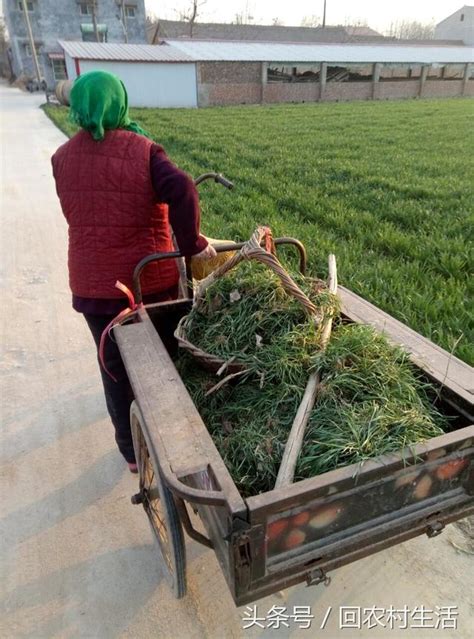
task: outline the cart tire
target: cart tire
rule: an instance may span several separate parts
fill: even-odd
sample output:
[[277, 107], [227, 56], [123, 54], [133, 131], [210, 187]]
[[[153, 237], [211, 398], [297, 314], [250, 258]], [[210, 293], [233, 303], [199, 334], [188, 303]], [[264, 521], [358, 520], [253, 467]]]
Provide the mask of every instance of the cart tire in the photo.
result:
[[147, 440], [147, 433], [144, 427], [144, 420], [135, 400], [131, 408], [131, 427], [136, 458], [139, 471], [139, 484], [142, 503], [161, 554], [161, 563], [168, 582], [176, 598], [183, 598], [186, 593], [186, 559], [184, 538], [181, 521], [171, 492], [164, 483], [159, 470], [159, 466], [154, 454], [150, 454], [150, 447]]

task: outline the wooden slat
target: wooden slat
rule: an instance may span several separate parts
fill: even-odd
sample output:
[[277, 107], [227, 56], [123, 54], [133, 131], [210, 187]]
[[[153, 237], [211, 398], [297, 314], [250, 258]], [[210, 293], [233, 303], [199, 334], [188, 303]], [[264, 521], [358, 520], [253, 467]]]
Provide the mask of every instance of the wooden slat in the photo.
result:
[[419, 367], [428, 373], [432, 379], [451, 391], [472, 406], [474, 401], [474, 369], [464, 362], [441, 348], [367, 301], [343, 287], [339, 287], [339, 294], [342, 304], [342, 312], [352, 321], [371, 325], [380, 332], [385, 334], [391, 342], [404, 347], [410, 354], [411, 360]]
[[210, 465], [222, 490], [226, 495], [231, 513], [245, 513], [246, 507], [231, 478], [198, 412], [148, 315], [144, 311], [140, 313], [141, 322], [117, 327], [114, 332], [136, 399], [147, 425], [152, 442], [156, 442], [156, 449], [165, 451], [166, 460], [160, 459], [160, 463], [168, 463], [172, 471], [179, 477], [189, 474], [190, 469], [205, 469]]

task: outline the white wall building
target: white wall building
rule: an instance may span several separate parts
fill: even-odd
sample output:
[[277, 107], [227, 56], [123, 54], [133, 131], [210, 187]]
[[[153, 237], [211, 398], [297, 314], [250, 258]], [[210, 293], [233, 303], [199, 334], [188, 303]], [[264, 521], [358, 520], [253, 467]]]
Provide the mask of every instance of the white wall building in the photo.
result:
[[79, 75], [94, 70], [102, 70], [117, 74], [127, 87], [130, 107], [197, 107], [197, 93], [196, 64], [193, 58], [182, 52], [171, 47], [133, 44], [108, 44], [59, 41], [64, 52], [68, 79], [73, 80]]
[[469, 6], [465, 5], [454, 13], [438, 23], [435, 29], [435, 39], [446, 39], [461, 40], [467, 45], [474, 45], [474, 6]]

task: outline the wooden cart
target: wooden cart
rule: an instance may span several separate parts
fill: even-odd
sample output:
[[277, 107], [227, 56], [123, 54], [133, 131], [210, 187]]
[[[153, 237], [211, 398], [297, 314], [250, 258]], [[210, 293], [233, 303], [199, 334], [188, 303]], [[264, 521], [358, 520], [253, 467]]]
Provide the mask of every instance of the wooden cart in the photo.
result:
[[[143, 505], [157, 539], [163, 564], [176, 597], [182, 597], [186, 590], [186, 572], [184, 531], [194, 540], [214, 550], [236, 604], [241, 605], [303, 581], [310, 585], [329, 582], [328, 571], [421, 534], [433, 537], [440, 534], [446, 524], [474, 513], [474, 377], [472, 368], [343, 287], [339, 290], [344, 315], [351, 321], [370, 324], [409, 351], [413, 361], [439, 388], [440, 402], [455, 419], [452, 432], [396, 454], [387, 455], [360, 465], [341, 468], [282, 488], [244, 499], [239, 493], [172, 361], [173, 343], [172, 329], [192, 305], [189, 299], [151, 305], [139, 311], [134, 322], [113, 329], [136, 397], [131, 410], [131, 422], [139, 472], [139, 492], [131, 498], [133, 503]], [[303, 523], [304, 537], [290, 549], [281, 542], [286, 537], [278, 531], [290, 530], [293, 522]], [[138, 302], [141, 298], [139, 276], [142, 269], [150, 260], [181, 256], [175, 253], [145, 258], [135, 271], [135, 295]], [[305, 265], [304, 247], [294, 239], [279, 238], [275, 245], [290, 243], [299, 248], [302, 269]], [[189, 508], [200, 516], [202, 533], [191, 522], [196, 520]], [[237, 245], [221, 246], [219, 250], [241, 247]]]

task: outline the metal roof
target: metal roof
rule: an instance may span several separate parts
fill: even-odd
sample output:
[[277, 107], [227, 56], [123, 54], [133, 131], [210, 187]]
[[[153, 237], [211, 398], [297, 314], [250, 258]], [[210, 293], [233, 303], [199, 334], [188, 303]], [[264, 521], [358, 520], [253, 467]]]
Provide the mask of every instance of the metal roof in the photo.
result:
[[430, 63], [463, 63], [472, 62], [474, 58], [474, 48], [466, 46], [404, 45], [356, 43], [344, 44], [313, 44], [267, 43], [232, 41], [206, 41], [175, 39], [168, 39], [165, 41], [174, 48], [178, 49], [196, 61], [283, 62], [354, 62], [361, 63], [365, 62]]
[[181, 50], [167, 44], [161, 45], [136, 44], [104, 43], [72, 41], [60, 40], [59, 44], [70, 57], [85, 60], [100, 60], [138, 62], [194, 62], [194, 59]]
[[165, 44], [156, 45], [59, 41], [60, 45], [69, 56], [80, 59], [138, 62], [182, 62], [211, 61], [308, 63], [321, 62], [370, 63], [374, 62], [401, 63], [465, 63], [474, 61], [474, 48], [467, 46], [405, 45], [355, 43], [341, 44], [325, 44], [264, 43], [243, 41], [220, 41], [167, 39]]

